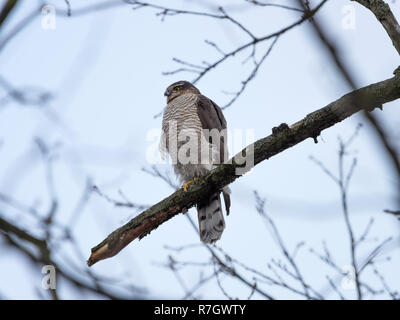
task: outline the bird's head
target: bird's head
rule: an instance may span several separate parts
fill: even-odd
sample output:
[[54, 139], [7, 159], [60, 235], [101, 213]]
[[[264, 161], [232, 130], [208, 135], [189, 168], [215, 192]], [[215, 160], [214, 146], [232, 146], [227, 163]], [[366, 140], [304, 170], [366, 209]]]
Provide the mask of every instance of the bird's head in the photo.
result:
[[167, 98], [167, 103], [171, 102], [172, 100], [181, 95], [183, 95], [189, 93], [200, 94], [200, 92], [194, 85], [187, 81], [179, 81], [172, 84], [165, 90], [164, 94]]

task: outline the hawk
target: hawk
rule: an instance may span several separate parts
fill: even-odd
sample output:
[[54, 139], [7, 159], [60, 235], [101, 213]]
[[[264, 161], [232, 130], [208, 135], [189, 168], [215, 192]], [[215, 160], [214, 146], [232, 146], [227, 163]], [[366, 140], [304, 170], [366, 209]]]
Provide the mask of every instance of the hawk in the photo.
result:
[[[203, 95], [194, 85], [187, 81], [179, 81], [172, 84], [166, 89], [164, 94], [167, 98], [167, 105], [164, 110], [162, 124], [162, 134], [160, 144], [160, 150], [164, 156], [167, 152], [172, 160], [175, 172], [179, 177], [186, 192], [191, 183], [228, 159], [226, 128], [227, 124], [221, 109], [210, 99]], [[200, 239], [205, 243], [213, 243], [219, 240], [225, 227], [225, 223], [221, 203], [221, 190], [224, 198], [225, 208], [228, 216], [230, 207], [230, 189], [226, 187], [197, 204]]]

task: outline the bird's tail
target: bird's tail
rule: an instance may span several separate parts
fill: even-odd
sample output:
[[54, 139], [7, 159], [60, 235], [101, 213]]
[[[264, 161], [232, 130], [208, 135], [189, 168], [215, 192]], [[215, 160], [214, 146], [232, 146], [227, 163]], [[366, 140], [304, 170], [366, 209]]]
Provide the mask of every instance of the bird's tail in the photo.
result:
[[208, 199], [202, 202], [197, 205], [199, 225], [200, 237], [201, 241], [205, 243], [213, 243], [221, 238], [221, 236], [225, 227], [225, 223], [222, 210], [220, 194], [219, 192], [214, 194]]

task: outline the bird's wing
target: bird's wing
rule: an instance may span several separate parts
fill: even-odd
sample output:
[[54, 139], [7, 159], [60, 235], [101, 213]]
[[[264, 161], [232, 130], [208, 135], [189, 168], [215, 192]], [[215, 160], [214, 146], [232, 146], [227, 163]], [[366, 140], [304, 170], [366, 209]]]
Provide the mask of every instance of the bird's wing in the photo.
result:
[[[227, 129], [227, 123], [225, 118], [220, 107], [210, 99], [202, 95], [199, 95], [197, 103], [197, 112], [202, 125], [202, 129], [210, 129], [208, 130], [216, 129], [220, 131]], [[220, 161], [221, 163], [227, 160], [229, 156], [226, 144], [227, 135], [225, 131], [225, 135], [221, 135], [220, 138], [219, 153], [220, 151]], [[223, 194], [227, 215], [229, 215], [230, 207], [231, 203], [230, 198], [230, 190], [228, 186], [223, 189]]]
[[[210, 130], [215, 129], [219, 131], [226, 130], [227, 126], [227, 123], [220, 107], [210, 99], [202, 95], [199, 95], [197, 103], [197, 112], [202, 125], [202, 128]], [[229, 153], [225, 152], [226, 145], [225, 136], [221, 134], [220, 143], [220, 161], [223, 162], [227, 159]]]
[[227, 125], [225, 118], [220, 107], [214, 102], [210, 99], [200, 94], [198, 97], [198, 102], [197, 106], [198, 114], [202, 124], [203, 128], [212, 129], [216, 128], [220, 130], [226, 129]]

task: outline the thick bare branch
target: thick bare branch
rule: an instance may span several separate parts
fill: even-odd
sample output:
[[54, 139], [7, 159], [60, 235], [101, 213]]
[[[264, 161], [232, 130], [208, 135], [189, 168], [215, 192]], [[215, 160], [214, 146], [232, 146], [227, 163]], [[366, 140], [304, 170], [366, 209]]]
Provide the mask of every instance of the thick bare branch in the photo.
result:
[[114, 256], [136, 238], [141, 239], [161, 224], [184, 210], [193, 206], [199, 201], [239, 178], [236, 170], [242, 167], [235, 160], [238, 156], [242, 158], [244, 153], [247, 158], [254, 157], [254, 166], [259, 163], [309, 138], [316, 138], [322, 131], [349, 117], [360, 110], [371, 110], [383, 104], [400, 98], [400, 76], [397, 72], [395, 77], [354, 91], [331, 103], [325, 107], [308, 115], [302, 120], [289, 127], [285, 124], [273, 129], [273, 134], [257, 141], [251, 146], [255, 148], [245, 148], [228, 163], [221, 165], [190, 186], [189, 192], [185, 192], [181, 189], [145, 211], [112, 233], [103, 241], [92, 249], [92, 253], [88, 261], [89, 266], [101, 260]]

